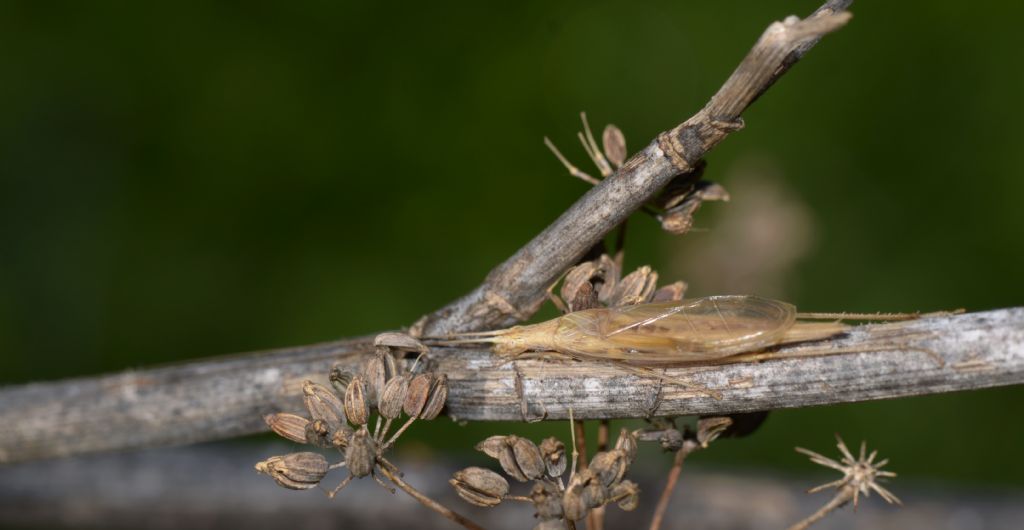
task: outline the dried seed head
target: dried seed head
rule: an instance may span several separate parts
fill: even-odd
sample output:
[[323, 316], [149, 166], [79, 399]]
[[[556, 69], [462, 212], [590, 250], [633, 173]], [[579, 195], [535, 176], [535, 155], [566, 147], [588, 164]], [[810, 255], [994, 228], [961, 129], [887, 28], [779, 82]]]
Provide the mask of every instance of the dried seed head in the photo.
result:
[[394, 358], [386, 347], [378, 347], [376, 355], [368, 361], [367, 365], [364, 372], [367, 383], [366, 392], [366, 398], [369, 407], [374, 408], [378, 405], [379, 397], [382, 393], [385, 385], [395, 374], [395, 365]]
[[545, 481], [536, 481], [529, 496], [537, 512], [536, 515], [540, 520], [561, 519], [563, 515], [562, 499], [557, 488], [553, 483]]
[[609, 487], [613, 484], [621, 480], [628, 469], [629, 461], [625, 451], [620, 449], [616, 449], [609, 451], [596, 453], [590, 461], [589, 467], [604, 486]]
[[649, 266], [642, 266], [625, 277], [618, 283], [615, 290], [608, 303], [614, 307], [629, 305], [633, 305], [650, 301], [656, 286], [658, 274], [652, 270]]
[[391, 379], [386, 383], [381, 394], [378, 406], [378, 409], [382, 417], [389, 419], [395, 419], [401, 414], [404, 402], [408, 393], [410, 378], [409, 374], [402, 374]]
[[625, 139], [623, 134], [619, 128], [612, 124], [608, 124], [605, 128], [602, 135], [602, 144], [607, 158], [616, 168], [621, 167], [625, 160], [627, 152]]
[[420, 415], [420, 419], [433, 420], [438, 416], [444, 407], [448, 394], [448, 379], [446, 374], [443, 374], [438, 377], [435, 377], [427, 400]]
[[338, 396], [325, 386], [306, 380], [303, 385], [303, 396], [305, 405], [313, 420], [324, 420], [331, 431], [336, 430], [346, 423], [345, 411], [341, 401]]
[[506, 440], [507, 437], [502, 435], [494, 435], [496, 436], [491, 436], [475, 445], [475, 449], [484, 453], [492, 458], [498, 459], [502, 453], [507, 451], [510, 447]]
[[637, 484], [628, 480], [623, 480], [612, 487], [610, 494], [610, 498], [616, 500], [620, 509], [627, 511], [631, 511], [637, 508], [639, 501], [639, 496], [640, 490]]
[[621, 276], [621, 271], [619, 265], [610, 257], [606, 254], [602, 254], [597, 260], [598, 266], [601, 270], [603, 274], [603, 283], [598, 286], [598, 299], [601, 304], [608, 305], [611, 298], [614, 294]]
[[275, 456], [256, 464], [255, 468], [258, 472], [269, 475], [282, 487], [299, 490], [314, 488], [326, 474], [329, 466], [325, 458], [321, 454], [310, 452], [300, 452], [281, 456]]
[[493, 507], [500, 503], [508, 493], [509, 487], [508, 482], [498, 474], [490, 470], [477, 467], [470, 467], [456, 472], [449, 481], [460, 497], [473, 505], [485, 507]]
[[358, 375], [353, 378], [346, 391], [344, 405], [344, 409], [351, 423], [358, 426], [366, 424], [369, 418], [370, 411], [366, 396], [366, 386], [365, 377]]
[[286, 413], [277, 413], [275, 414], [270, 414], [264, 417], [266, 423], [276, 434], [294, 442], [303, 444], [307, 443], [306, 430], [311, 421], [306, 418], [294, 414]]
[[621, 428], [620, 433], [615, 445], [615, 449], [622, 450], [630, 463], [635, 461], [638, 448], [638, 442], [636, 436], [630, 431], [625, 428]]
[[[305, 436], [308, 443], [317, 447], [324, 448], [331, 447], [331, 435], [332, 433], [327, 424], [324, 420], [319, 419], [310, 422], [306, 425]], [[338, 429], [337, 432], [343, 429]]]
[[701, 447], [706, 448], [708, 444], [716, 439], [734, 423], [731, 417], [706, 417], [698, 420], [697, 425], [697, 433], [696, 438]]
[[539, 478], [545, 473], [545, 465], [544, 460], [540, 451], [536, 444], [530, 440], [516, 436], [512, 443], [512, 447], [516, 464], [518, 468], [524, 476], [531, 480]]
[[677, 451], [683, 447], [684, 441], [682, 433], [676, 429], [667, 429], [662, 431], [658, 440], [662, 448], [667, 451]]
[[606, 493], [600, 481], [589, 467], [580, 471], [571, 478], [563, 496], [563, 508], [565, 517], [570, 520], [577, 520], [583, 518], [590, 509], [603, 504], [606, 498]]
[[652, 296], [652, 302], [661, 302], [678, 301], [682, 300], [688, 285], [682, 281], [678, 281], [658, 288]]
[[547, 473], [550, 477], [555, 478], [562, 476], [566, 468], [565, 444], [553, 436], [543, 440], [539, 447], [546, 467]]
[[404, 412], [410, 417], [419, 417], [425, 406], [430, 396], [433, 385], [434, 374], [430, 373], [422, 373], [413, 377], [410, 382], [408, 392], [403, 407]]
[[346, 464], [352, 476], [357, 477], [363, 477], [370, 474], [376, 462], [376, 444], [373, 438], [369, 433], [365, 424], [353, 433], [346, 448], [345, 455]]
[[354, 376], [352, 372], [342, 370], [342, 368], [338, 366], [333, 366], [329, 375], [329, 380], [337, 395], [344, 396], [348, 386]]
[[429, 348], [410, 334], [397, 332], [387, 332], [376, 335], [373, 345], [399, 351], [413, 352], [423, 354], [429, 353]]

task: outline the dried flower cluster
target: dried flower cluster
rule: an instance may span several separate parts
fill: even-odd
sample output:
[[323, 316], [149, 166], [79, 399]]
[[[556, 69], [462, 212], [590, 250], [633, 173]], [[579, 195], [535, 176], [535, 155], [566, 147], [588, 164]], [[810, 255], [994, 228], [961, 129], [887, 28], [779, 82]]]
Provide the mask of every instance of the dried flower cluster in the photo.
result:
[[[390, 472], [396, 469], [382, 456], [416, 419], [435, 419], [443, 409], [448, 393], [447, 377], [430, 372], [414, 373], [399, 373], [394, 355], [395, 351], [409, 351], [425, 355], [427, 348], [410, 336], [398, 333], [384, 333], [375, 339], [376, 353], [361, 373], [355, 374], [334, 368], [328, 378], [332, 388], [310, 381], [303, 383], [303, 397], [308, 417], [290, 413], [270, 414], [264, 419], [274, 432], [291, 441], [324, 449], [334, 449], [343, 455], [343, 460], [331, 465], [321, 453], [301, 452], [272, 457], [256, 464], [257, 471], [269, 475], [281, 486], [292, 489], [309, 489], [317, 486], [330, 470], [342, 467], [348, 467], [349, 476], [338, 486], [328, 493], [332, 497], [353, 479], [370, 475], [388, 489], [374, 472], [384, 465]], [[408, 419], [388, 438], [392, 423], [404, 414]], [[371, 434], [369, 423], [374, 412], [379, 415]]]
[[687, 286], [685, 282], [679, 281], [657, 288], [658, 273], [647, 266], [642, 266], [623, 277], [620, 264], [605, 253], [596, 259], [583, 262], [570, 269], [563, 278], [558, 297], [549, 291], [549, 297], [559, 310], [565, 313], [600, 307], [616, 307], [653, 302], [677, 301], [682, 299]]
[[637, 439], [633, 433], [623, 428], [613, 449], [596, 453], [585, 467], [570, 473], [567, 484], [562, 480], [567, 468], [566, 446], [554, 436], [543, 440], [539, 446], [530, 440], [514, 435], [492, 436], [479, 443], [475, 448], [496, 459], [507, 476], [521, 482], [533, 481], [533, 486], [528, 496], [509, 496], [509, 482], [502, 475], [484, 468], [472, 467], [456, 472], [449, 482], [463, 499], [477, 506], [493, 507], [508, 499], [533, 503], [539, 522], [536, 528], [563, 528], [565, 520], [574, 521], [583, 518], [593, 509], [614, 503], [624, 510], [634, 510], [638, 504], [639, 489], [636, 484], [623, 478], [636, 457]]
[[[643, 210], [657, 219], [664, 230], [672, 234], [681, 235], [690, 231], [693, 225], [693, 216], [704, 201], [728, 201], [730, 197], [727, 191], [719, 184], [701, 179], [706, 164], [702, 159], [691, 170], [680, 175], [668, 183], [655, 199], [651, 200]], [[613, 172], [624, 164], [627, 154], [625, 138], [620, 129], [614, 125], [608, 124], [602, 134], [603, 153], [598, 147], [592, 133], [585, 113], [580, 113], [584, 131], [576, 133], [579, 141], [604, 178], [611, 176]], [[545, 137], [544, 142], [571, 175], [595, 186], [600, 180], [589, 175], [568, 161], [549, 139]]]

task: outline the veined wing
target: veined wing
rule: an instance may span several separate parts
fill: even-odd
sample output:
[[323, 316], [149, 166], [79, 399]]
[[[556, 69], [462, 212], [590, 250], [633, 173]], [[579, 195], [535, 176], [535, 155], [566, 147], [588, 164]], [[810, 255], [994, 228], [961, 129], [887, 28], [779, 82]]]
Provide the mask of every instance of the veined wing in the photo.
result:
[[639, 364], [699, 361], [720, 358], [740, 353], [758, 350], [778, 343], [795, 322], [796, 310], [792, 304], [753, 296], [715, 296], [674, 302], [646, 304], [572, 313], [565, 316], [566, 324], [557, 334], [562, 340], [562, 347], [578, 355], [618, 359]]

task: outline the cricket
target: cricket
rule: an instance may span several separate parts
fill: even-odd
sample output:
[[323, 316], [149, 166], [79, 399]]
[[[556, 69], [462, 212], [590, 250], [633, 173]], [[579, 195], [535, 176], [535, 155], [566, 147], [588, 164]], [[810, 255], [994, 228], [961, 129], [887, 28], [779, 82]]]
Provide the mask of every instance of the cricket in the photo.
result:
[[516, 326], [505, 329], [452, 335], [442, 342], [446, 345], [477, 343], [490, 344], [497, 355], [513, 358], [527, 352], [553, 352], [581, 361], [601, 361], [651, 367], [707, 363], [787, 344], [817, 341], [837, 336], [851, 328], [842, 320], [903, 320], [917, 318], [916, 314], [888, 313], [798, 313], [793, 304], [751, 295], [723, 295], [676, 301], [647, 303], [615, 307], [601, 307], [572, 312], [538, 324]]

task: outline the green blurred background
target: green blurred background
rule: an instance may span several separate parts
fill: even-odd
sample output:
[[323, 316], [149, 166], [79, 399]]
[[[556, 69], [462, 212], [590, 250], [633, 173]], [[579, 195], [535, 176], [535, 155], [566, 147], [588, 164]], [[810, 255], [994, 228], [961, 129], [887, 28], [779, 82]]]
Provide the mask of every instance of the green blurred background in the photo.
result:
[[[574, 138], [580, 110], [587, 110], [596, 129], [614, 121], [635, 150], [702, 107], [770, 21], [814, 10], [816, 1], [772, 2], [548, 2], [413, 4], [311, 2], [286, 6], [244, 2], [146, 3], [4, 3], [0, 34], [0, 385], [83, 375], [352, 336], [405, 325], [477, 285], [488, 271], [544, 227], [587, 188], [568, 176], [540, 141], [547, 134], [582, 168], [591, 169]], [[789, 299], [808, 310], [889, 311], [996, 308], [1024, 304], [1022, 138], [1024, 71], [1021, 67], [1023, 3], [971, 6], [955, 1], [917, 2], [856, 2], [851, 25], [828, 37], [745, 114], [748, 126], [710, 153], [707, 176], [731, 190], [733, 203], [706, 205], [696, 219], [700, 231], [675, 239], [641, 215], [631, 224], [627, 265], [652, 264], [667, 279], [687, 279], [693, 295], [755, 291]], [[809, 469], [793, 444], [830, 452], [833, 431], [878, 447], [905, 480], [1024, 485], [1024, 462], [1013, 452], [1024, 443], [1022, 387], [774, 413], [754, 438], [721, 443], [700, 462], [746, 469]], [[537, 434], [566, 426], [457, 426], [438, 421], [418, 428], [420, 446], [464, 451], [484, 435], [504, 430]]]

